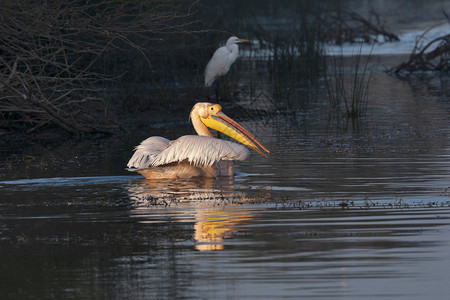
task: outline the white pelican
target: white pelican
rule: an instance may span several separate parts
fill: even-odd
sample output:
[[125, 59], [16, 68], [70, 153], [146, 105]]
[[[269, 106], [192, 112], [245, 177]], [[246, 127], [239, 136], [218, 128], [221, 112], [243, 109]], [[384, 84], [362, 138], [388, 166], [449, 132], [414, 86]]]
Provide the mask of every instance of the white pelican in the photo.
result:
[[233, 138], [267, 158], [269, 151], [246, 130], [236, 122], [224, 114], [220, 105], [203, 102], [195, 104], [190, 113], [190, 118], [198, 136], [192, 135], [183, 136], [173, 141], [157, 136], [148, 138], [135, 148], [135, 152], [127, 164], [131, 171], [137, 171], [148, 179], [175, 178], [187, 178], [200, 176], [205, 177], [216, 177], [220, 175], [232, 176], [232, 160], [244, 160], [248, 158], [249, 152], [247, 148], [237, 143], [213, 138], [207, 127], [221, 132]]
[[250, 42], [249, 40], [242, 39], [232, 36], [227, 40], [226, 45], [217, 49], [208, 63], [205, 70], [205, 86], [211, 86], [216, 79], [221, 76], [227, 74], [231, 66], [238, 57], [238, 47], [237, 43]]

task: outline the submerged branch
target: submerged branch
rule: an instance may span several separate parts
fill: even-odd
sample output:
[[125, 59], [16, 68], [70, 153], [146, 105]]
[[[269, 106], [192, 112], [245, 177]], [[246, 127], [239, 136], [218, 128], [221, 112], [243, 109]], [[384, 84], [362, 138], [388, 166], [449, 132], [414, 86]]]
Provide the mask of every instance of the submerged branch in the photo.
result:
[[[389, 73], [393, 73], [397, 74], [406, 72], [427, 71], [435, 71], [449, 74], [450, 70], [450, 33], [436, 38], [421, 46], [425, 39], [427, 33], [436, 26], [433, 26], [417, 38], [416, 42], [407, 62], [404, 62], [399, 65], [394, 67], [387, 71]], [[447, 14], [444, 12], [446, 19], [450, 27], [450, 20]]]
[[[450, 70], [450, 34], [437, 38], [433, 40], [428, 43], [417, 52], [416, 53], [417, 46], [410, 55], [409, 60], [403, 63], [388, 70], [388, 73], [396, 73], [422, 71], [440, 71], [448, 73]], [[426, 52], [426, 50], [433, 47], [435, 47], [433, 51]]]

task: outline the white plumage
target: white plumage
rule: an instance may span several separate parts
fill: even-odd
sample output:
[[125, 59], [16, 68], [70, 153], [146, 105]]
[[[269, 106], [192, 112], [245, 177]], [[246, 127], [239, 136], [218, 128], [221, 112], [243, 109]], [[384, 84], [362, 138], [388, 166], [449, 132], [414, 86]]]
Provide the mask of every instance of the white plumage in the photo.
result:
[[213, 55], [211, 59], [208, 63], [205, 69], [205, 86], [211, 86], [216, 79], [221, 76], [227, 74], [232, 64], [234, 63], [238, 56], [238, 52], [239, 48], [237, 43], [242, 42], [249, 42], [248, 40], [244, 40], [233, 36], [228, 39], [225, 46], [218, 48]]
[[163, 137], [157, 136], [152, 136], [141, 142], [141, 144], [135, 147], [135, 151], [133, 155], [129, 161], [127, 165], [130, 168], [134, 168], [141, 169], [150, 167], [156, 158], [162, 151], [168, 147], [170, 140]]
[[232, 142], [205, 136], [185, 135], [173, 141], [157, 136], [151, 137], [143, 141], [140, 145], [136, 147], [136, 151], [128, 163], [128, 167], [140, 169], [156, 167], [173, 163], [179, 163], [186, 160], [193, 166], [212, 166], [221, 160], [246, 160], [250, 155], [248, 149], [241, 145]]
[[135, 148], [135, 152], [126, 166], [140, 173], [148, 179], [175, 178], [185, 178], [201, 176], [212, 177], [222, 175], [233, 176], [232, 160], [246, 160], [249, 156], [248, 148], [233, 142], [213, 138], [207, 127], [217, 130], [233, 138], [266, 157], [265, 152], [271, 154], [252, 135], [236, 122], [221, 112], [221, 106], [217, 104], [205, 103], [197, 103], [191, 111], [190, 118], [198, 135], [186, 135], [172, 141], [159, 136], [155, 136], [148, 138]]

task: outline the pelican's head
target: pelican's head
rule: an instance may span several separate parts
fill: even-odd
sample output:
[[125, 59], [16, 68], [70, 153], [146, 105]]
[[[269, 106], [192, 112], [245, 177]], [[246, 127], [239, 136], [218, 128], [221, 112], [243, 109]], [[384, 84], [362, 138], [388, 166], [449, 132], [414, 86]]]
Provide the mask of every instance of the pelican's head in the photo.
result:
[[205, 127], [207, 133], [202, 131], [196, 123], [198, 120], [205, 126], [223, 133], [245, 145], [267, 158], [269, 153], [270, 156], [270, 151], [265, 148], [257, 139], [244, 128], [235, 121], [227, 116], [223, 113], [221, 105], [203, 102], [194, 105], [191, 111], [190, 116], [194, 125], [194, 127], [199, 135], [211, 135]]
[[246, 42], [251, 43], [251, 41], [250, 40], [242, 39], [239, 38], [235, 36], [230, 37], [227, 41], [226, 46], [229, 47], [233, 45], [234, 44], [238, 43], [242, 43]]

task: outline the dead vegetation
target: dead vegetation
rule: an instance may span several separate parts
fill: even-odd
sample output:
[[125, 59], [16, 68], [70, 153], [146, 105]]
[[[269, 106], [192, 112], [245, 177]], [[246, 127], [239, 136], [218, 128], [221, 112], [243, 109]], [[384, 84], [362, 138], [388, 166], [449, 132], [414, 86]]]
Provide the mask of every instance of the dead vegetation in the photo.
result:
[[[144, 64], [151, 65], [150, 55], [161, 39], [161, 35], [182, 32], [188, 23], [189, 8], [182, 13], [177, 1], [90, 1], [32, 1], [26, 2], [0, 1], [0, 128], [32, 132], [44, 126], [56, 126], [75, 134], [104, 131], [120, 127], [108, 113], [108, 105], [102, 97], [100, 87], [106, 82], [119, 77], [128, 70], [122, 67], [116, 71], [117, 64], [126, 65], [127, 61], [124, 57], [140, 55]], [[155, 47], [146, 47], [154, 43]]]
[[337, 10], [338, 11], [328, 11], [321, 16], [321, 23], [323, 27], [323, 38], [325, 42], [334, 43], [341, 46], [344, 43], [368, 43], [370, 44], [381, 41], [385, 42], [400, 41], [399, 37], [394, 33], [389, 30], [381, 20], [379, 15], [372, 10], [368, 18], [354, 12]]
[[[167, 105], [167, 99], [176, 97], [166, 96], [169, 87], [174, 86], [179, 95], [179, 86], [184, 86], [197, 96], [201, 90], [199, 82], [208, 56], [224, 33], [216, 29], [220, 28], [257, 40], [275, 54], [269, 60], [274, 83], [294, 83], [283, 92], [278, 85], [274, 84], [277, 93], [288, 100], [297, 83], [306, 80], [320, 78], [322, 55], [321, 42], [340, 44], [398, 40], [397, 36], [389, 30], [374, 11], [367, 18], [350, 11], [324, 11], [314, 5], [300, 18], [294, 18], [296, 22], [321, 24], [312, 32], [298, 30], [298, 23], [295, 34], [287, 33], [284, 37], [279, 31], [271, 32], [257, 23], [240, 29], [233, 22], [244, 23], [245, 15], [230, 17], [236, 12], [224, 2], [211, 4], [207, 0], [198, 5], [197, 1], [132, 1], [111, 1], [101, 0], [92, 2], [78, 1], [30, 1], [26, 2], [2, 1], [0, 7], [0, 133], [19, 131], [32, 133], [48, 127], [57, 127], [76, 135], [95, 132], [108, 132], [121, 127], [114, 117], [121, 114], [112, 111], [114, 106], [123, 112], [140, 110], [148, 103], [160, 102]], [[116, 80], [131, 75], [138, 86], [142, 82], [148, 83], [162, 95], [158, 98], [145, 95], [149, 100], [142, 105], [142, 97], [132, 98], [132, 91], [118, 106], [108, 102], [102, 89], [107, 81], [113, 88]], [[448, 70], [448, 35], [432, 43], [440, 45], [428, 53], [432, 45], [417, 50], [413, 60], [393, 72], [429, 66], [432, 59], [434, 68]], [[210, 32], [209, 36], [202, 36], [202, 40], [191, 38], [195, 23], [193, 7], [203, 10], [203, 15], [195, 15], [195, 19], [204, 19], [208, 26], [198, 27]], [[184, 85], [180, 83], [180, 67], [187, 69], [190, 82]], [[236, 9], [241, 12], [243, 5], [251, 6], [252, 2], [247, 3], [235, 2]], [[152, 78], [147, 76], [157, 68], [159, 63], [161, 72]], [[308, 90], [312, 85], [308, 81], [304, 90]]]
[[[415, 45], [409, 57], [408, 61], [402, 63], [388, 70], [388, 73], [392, 73], [396, 74], [416, 72], [430, 71], [449, 74], [450, 70], [450, 34], [438, 37], [428, 42], [424, 42], [427, 34], [433, 27], [424, 32], [422, 35], [417, 38]], [[447, 14], [445, 14], [449, 25], [450, 27], [450, 20]]]

